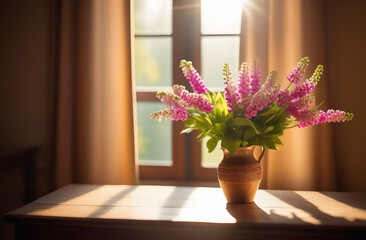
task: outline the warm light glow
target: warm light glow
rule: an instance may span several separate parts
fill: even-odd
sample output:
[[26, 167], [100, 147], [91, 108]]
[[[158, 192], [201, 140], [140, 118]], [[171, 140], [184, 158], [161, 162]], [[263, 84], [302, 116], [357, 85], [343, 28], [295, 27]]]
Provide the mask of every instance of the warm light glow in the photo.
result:
[[135, 12], [134, 11], [135, 17], [135, 34], [171, 34], [172, 30], [172, 0], [153, 0], [155, 1], [147, 0], [135, 0], [134, 4]]
[[201, 12], [202, 34], [212, 34], [217, 33], [224, 34], [228, 33], [233, 34], [239, 34], [240, 32], [241, 15], [243, 0], [201, 0]]

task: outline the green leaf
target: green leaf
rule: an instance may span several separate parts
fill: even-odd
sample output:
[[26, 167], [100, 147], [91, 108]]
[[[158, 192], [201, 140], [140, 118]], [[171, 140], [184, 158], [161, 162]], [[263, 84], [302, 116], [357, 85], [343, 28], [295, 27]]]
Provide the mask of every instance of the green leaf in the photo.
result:
[[274, 143], [278, 145], [283, 145], [283, 144], [279, 138], [278, 136], [272, 136]]
[[216, 147], [219, 140], [218, 138], [213, 137], [211, 138], [207, 141], [206, 147], [207, 145], [208, 151], [209, 153], [213, 152]]
[[242, 141], [242, 140], [236, 137], [236, 136], [232, 134], [223, 140], [224, 145], [230, 153], [231, 154], [233, 154], [239, 147]]
[[276, 114], [279, 109], [279, 107], [275, 104], [271, 106], [266, 108], [259, 113], [258, 114], [256, 117], [257, 118], [262, 118], [260, 119], [267, 118], [271, 117], [275, 115], [276, 115]]
[[247, 141], [255, 136], [256, 134], [253, 128], [249, 127], [247, 127], [244, 129], [243, 140], [246, 141]]
[[223, 136], [227, 133], [227, 129], [225, 124], [223, 123], [215, 123], [213, 127], [213, 131], [222, 137], [225, 137]]
[[205, 132], [201, 132], [197, 137], [197, 141], [202, 141], [207, 135], [207, 133]]
[[194, 128], [189, 127], [184, 129], [179, 133], [183, 134], [192, 132], [194, 129]]
[[275, 116], [276, 117], [273, 117], [270, 121], [266, 122], [266, 124], [273, 125], [275, 125], [286, 120], [286, 113], [285, 113], [283, 108], [280, 108], [277, 112]]
[[283, 127], [280, 125], [279, 125], [275, 127], [274, 130], [271, 131], [270, 135], [275, 136], [279, 136], [283, 135], [283, 130], [284, 132], [285, 127]]
[[265, 134], [272, 131], [273, 129], [274, 131], [274, 127], [272, 126], [270, 126], [266, 128], [263, 132], [263, 134]]
[[276, 150], [277, 150], [277, 148], [272, 138], [265, 138], [262, 140], [264, 147], [271, 149]]
[[192, 117], [188, 117], [184, 122], [185, 126], [191, 126], [194, 122], [194, 118]]
[[259, 133], [259, 132], [252, 121], [246, 118], [240, 118], [238, 117], [234, 119], [234, 125], [237, 126], [248, 126], [254, 129], [254, 130], [258, 135]]
[[215, 102], [214, 105], [214, 109], [219, 111], [223, 113], [224, 115], [228, 114], [228, 107], [224, 98], [221, 92], [218, 92], [216, 96]]
[[192, 126], [193, 127], [197, 129], [199, 129], [203, 131], [205, 131], [210, 128], [210, 123], [204, 118], [197, 116], [191, 116], [194, 120]]
[[217, 97], [216, 96], [215, 93], [214, 93], [210, 91], [209, 90], [206, 94], [207, 98], [210, 103], [214, 103], [213, 99]]

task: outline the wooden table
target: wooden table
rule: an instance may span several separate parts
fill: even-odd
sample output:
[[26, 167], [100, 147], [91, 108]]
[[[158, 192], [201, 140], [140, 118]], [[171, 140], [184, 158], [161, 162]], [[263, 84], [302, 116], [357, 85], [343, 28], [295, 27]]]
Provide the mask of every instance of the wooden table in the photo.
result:
[[220, 188], [186, 187], [157, 186], [93, 185], [82, 185], [74, 184], [58, 190], [5, 215], [3, 220], [15, 223], [15, 229], [16, 239], [153, 239], [211, 239], [307, 239], [366, 239], [366, 193], [323, 192], [259, 190], [254, 203], [250, 204], [227, 204]]

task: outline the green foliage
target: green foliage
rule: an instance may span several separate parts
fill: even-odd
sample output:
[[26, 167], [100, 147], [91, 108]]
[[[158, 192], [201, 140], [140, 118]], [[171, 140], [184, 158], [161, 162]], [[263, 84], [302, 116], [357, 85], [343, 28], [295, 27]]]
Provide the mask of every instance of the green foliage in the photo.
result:
[[231, 112], [229, 113], [227, 105], [222, 93], [218, 93], [208, 92], [206, 95], [208, 100], [212, 103], [214, 107], [212, 112], [206, 113], [200, 111], [193, 108], [189, 108], [188, 111], [191, 115], [185, 121], [185, 126], [181, 133], [188, 133], [194, 130], [201, 130], [201, 134], [196, 138], [200, 141], [206, 137], [210, 138], [209, 139], [206, 145], [210, 153], [216, 148], [217, 144], [221, 141], [221, 147], [227, 149], [230, 153], [234, 153], [238, 148], [253, 145], [257, 145], [271, 149], [278, 149], [278, 146], [283, 144], [278, 137], [283, 135], [283, 131], [288, 128], [291, 122], [284, 110], [275, 103], [259, 112], [258, 115], [251, 119], [240, 116], [236, 116]]

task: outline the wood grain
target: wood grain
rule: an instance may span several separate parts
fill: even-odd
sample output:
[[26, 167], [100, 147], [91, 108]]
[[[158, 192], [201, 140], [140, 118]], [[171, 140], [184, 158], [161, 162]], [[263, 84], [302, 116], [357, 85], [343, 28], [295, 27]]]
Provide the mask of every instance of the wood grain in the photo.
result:
[[[194, 232], [206, 227], [209, 232], [206, 234], [212, 238], [212, 232], [218, 231], [217, 234], [227, 231], [232, 235], [233, 231], [257, 231], [256, 237], [275, 231], [279, 234], [285, 232], [309, 237], [309, 231], [323, 237], [328, 236], [337, 237], [353, 235], [362, 238], [366, 236], [366, 193], [317, 192], [303, 191], [291, 191], [259, 190], [253, 204], [227, 204], [220, 188], [194, 187], [106, 185], [82, 185], [74, 184], [58, 190], [7, 214], [3, 220], [17, 223], [19, 227], [25, 225], [53, 225], [61, 223], [62, 226], [78, 226], [92, 228], [96, 226], [101, 227], [121, 226], [145, 229], [150, 228], [178, 228], [186, 234], [190, 233], [183, 230], [186, 225]], [[26, 226], [22, 231], [30, 227]]]

